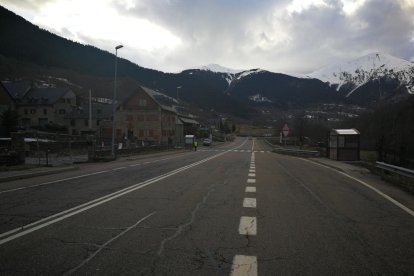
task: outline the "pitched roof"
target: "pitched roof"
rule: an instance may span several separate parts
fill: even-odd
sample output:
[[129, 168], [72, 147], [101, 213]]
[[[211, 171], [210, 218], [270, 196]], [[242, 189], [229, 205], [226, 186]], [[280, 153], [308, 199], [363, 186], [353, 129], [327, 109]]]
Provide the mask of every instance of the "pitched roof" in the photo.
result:
[[177, 113], [177, 111], [174, 104], [175, 104], [174, 99], [164, 94], [153, 90], [143, 86], [141, 86], [141, 87], [145, 93], [146, 93], [164, 110], [172, 112]]
[[31, 88], [25, 95], [21, 101], [22, 104], [53, 104], [55, 103], [61, 98], [68, 93], [70, 92], [74, 93], [69, 89], [67, 88], [52, 88], [47, 87], [43, 88]]
[[31, 88], [31, 82], [27, 81], [1, 81], [1, 83], [8, 93], [12, 99], [16, 101], [20, 101]]

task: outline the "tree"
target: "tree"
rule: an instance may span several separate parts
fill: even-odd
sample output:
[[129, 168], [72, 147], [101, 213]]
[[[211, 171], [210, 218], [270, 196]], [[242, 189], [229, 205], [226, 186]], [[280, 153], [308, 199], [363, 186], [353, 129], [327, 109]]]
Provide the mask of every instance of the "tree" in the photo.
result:
[[10, 137], [10, 133], [13, 132], [15, 132], [17, 130], [18, 120], [18, 116], [17, 111], [13, 110], [12, 110], [9, 108], [2, 113], [0, 117], [1, 117], [1, 125], [3, 128], [7, 137]]

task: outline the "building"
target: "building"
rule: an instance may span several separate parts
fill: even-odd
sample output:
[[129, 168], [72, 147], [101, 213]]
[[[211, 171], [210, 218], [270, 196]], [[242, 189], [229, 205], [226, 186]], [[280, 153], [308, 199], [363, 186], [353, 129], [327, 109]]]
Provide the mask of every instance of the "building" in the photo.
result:
[[[67, 121], [68, 128], [68, 132], [73, 135], [87, 134], [97, 134], [99, 137], [99, 131], [101, 126], [106, 122], [112, 122], [112, 104], [105, 103], [101, 103], [93, 102], [91, 105], [91, 114], [89, 111], [89, 104], [82, 104], [76, 108], [69, 114], [65, 117]], [[88, 117], [91, 115], [91, 118]]]
[[356, 161], [360, 160], [360, 133], [355, 129], [331, 129], [329, 136], [329, 158], [334, 160], [343, 161]]
[[9, 84], [9, 82], [0, 82], [0, 113], [2, 113], [7, 110], [9, 109], [14, 110], [16, 110], [16, 99], [10, 94], [11, 88]]
[[3, 95], [1, 100], [0, 105], [4, 105], [8, 104], [15, 107], [18, 113], [19, 119], [19, 126], [23, 128], [38, 128], [51, 127], [64, 129], [67, 124], [65, 118], [76, 106], [76, 96], [73, 91], [67, 88], [59, 88], [48, 86], [34, 86], [33, 83], [26, 81], [18, 81], [16, 82], [8, 81], [1, 82], [2, 92], [6, 91], [10, 99]]
[[[192, 127], [199, 124], [195, 120], [187, 115], [180, 115], [177, 111], [177, 104], [176, 100], [159, 92], [140, 86], [131, 94], [127, 97], [118, 105], [115, 117], [115, 137], [118, 143], [126, 143], [133, 142], [140, 145], [156, 144], [173, 145], [184, 145], [184, 133], [187, 127]], [[107, 123], [101, 127], [102, 139], [107, 141], [112, 131], [112, 127]]]

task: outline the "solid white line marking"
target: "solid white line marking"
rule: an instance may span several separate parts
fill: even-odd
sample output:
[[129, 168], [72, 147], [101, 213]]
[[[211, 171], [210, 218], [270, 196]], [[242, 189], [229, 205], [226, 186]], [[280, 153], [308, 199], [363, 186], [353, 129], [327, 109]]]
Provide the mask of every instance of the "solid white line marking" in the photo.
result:
[[256, 174], [254, 173], [250, 173], [249, 172], [248, 177], [256, 177]]
[[329, 169], [345, 176], [353, 180], [358, 182], [368, 188], [372, 190], [395, 205], [414, 217], [414, 211], [399, 202], [382, 192], [376, 188], [363, 181], [345, 173], [332, 168], [318, 163], [316, 162], [301, 158], [300, 157], [301, 160], [312, 163], [319, 166]]
[[245, 192], [249, 192], [253, 193], [256, 192], [256, 187], [249, 186], [245, 188]]
[[256, 217], [252, 217], [242, 216], [240, 219], [239, 230], [239, 234], [244, 235], [257, 235], [257, 221]]
[[247, 183], [256, 183], [256, 179], [247, 179]]
[[[225, 154], [227, 152], [223, 152], [201, 160], [192, 164], [185, 166], [164, 174], [145, 181], [141, 182], [107, 195], [85, 203], [69, 209], [50, 216], [37, 221], [18, 228], [16, 228], [7, 232], [0, 234], [0, 238], [7, 236], [9, 237], [0, 240], [0, 245], [28, 234], [40, 229], [78, 214], [124, 195], [147, 186], [164, 179], [181, 172], [201, 164]], [[22, 232], [15, 233], [19, 231]], [[14, 233], [17, 234], [10, 235]]]
[[118, 167], [120, 168], [116, 168], [112, 169], [112, 171], [116, 171], [124, 169], [126, 169], [126, 167]]
[[64, 181], [76, 179], [94, 175], [105, 173], [110, 171], [108, 170], [103, 170], [105, 171], [101, 171], [93, 173], [83, 175], [72, 177], [62, 179], [48, 182], [43, 183], [34, 185], [17, 188], [3, 191], [0, 192], [0, 194], [5, 193], [31, 188], [33, 188], [46, 185], [62, 182]]
[[243, 203], [243, 207], [250, 208], [256, 208], [256, 203], [257, 205], [256, 198], [244, 198]]
[[255, 256], [235, 255], [232, 266], [231, 271], [231, 276], [256, 276], [258, 275], [257, 268], [257, 257]]

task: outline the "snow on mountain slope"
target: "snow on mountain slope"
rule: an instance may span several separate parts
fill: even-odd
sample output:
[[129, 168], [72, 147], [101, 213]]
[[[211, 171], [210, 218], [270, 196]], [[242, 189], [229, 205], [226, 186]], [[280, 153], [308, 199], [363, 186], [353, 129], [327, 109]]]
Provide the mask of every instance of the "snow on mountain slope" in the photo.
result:
[[414, 63], [395, 57], [385, 54], [377, 53], [373, 53], [344, 63], [328, 66], [307, 75], [308, 76], [337, 86], [338, 91], [345, 85], [350, 85], [351, 89], [347, 96], [351, 95], [356, 89], [362, 86], [369, 81], [384, 77], [398, 80], [401, 85], [406, 86], [409, 93], [414, 94]]
[[[199, 70], [210, 71], [216, 73], [221, 73], [226, 75], [225, 78], [229, 85], [234, 80], [239, 80], [252, 74], [256, 74], [262, 72], [266, 72], [275, 73], [270, 71], [269, 71], [258, 68], [256, 69], [242, 70], [238, 70], [232, 69], [216, 64], [208, 64], [210, 65], [203, 66], [197, 69]], [[287, 73], [281, 72], [278, 74], [282, 74], [297, 78], [301, 78], [306, 79], [310, 78], [309, 76], [295, 73]]]
[[223, 73], [236, 74], [240, 72], [242, 72], [245, 70], [238, 70], [225, 67], [222, 66], [217, 64], [208, 64], [210, 65], [203, 66], [198, 69], [208, 71], [219, 73]]

